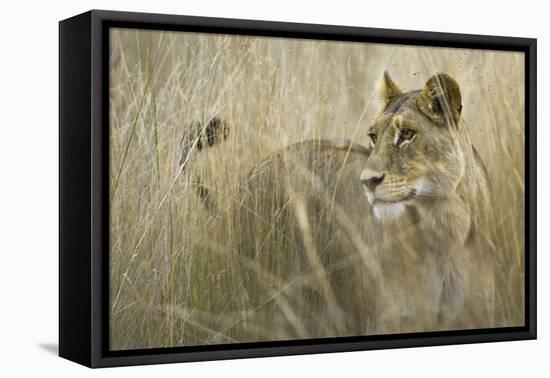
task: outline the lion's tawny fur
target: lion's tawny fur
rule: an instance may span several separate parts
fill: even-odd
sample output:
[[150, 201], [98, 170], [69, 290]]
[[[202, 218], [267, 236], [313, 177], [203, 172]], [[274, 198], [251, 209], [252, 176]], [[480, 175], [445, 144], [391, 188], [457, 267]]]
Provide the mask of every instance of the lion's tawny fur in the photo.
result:
[[[447, 74], [434, 75], [421, 90], [402, 92], [386, 72], [381, 85], [384, 106], [374, 122], [364, 130], [372, 140], [367, 148], [347, 141], [310, 140], [290, 146], [259, 162], [241, 184], [239, 209], [233, 223], [242, 236], [239, 248], [244, 257], [243, 275], [249, 276], [248, 285], [250, 308], [260, 305], [264, 317], [276, 325], [301, 335], [332, 336], [490, 327], [495, 326], [493, 237], [490, 190], [485, 170], [469, 138], [466, 126], [461, 118], [462, 101], [458, 84]], [[274, 282], [286, 288], [273, 301], [266, 287]], [[309, 319], [305, 324], [284, 324], [288, 319]], [[312, 317], [312, 309], [324, 320], [317, 322]], [[369, 179], [376, 178], [376, 186]]]

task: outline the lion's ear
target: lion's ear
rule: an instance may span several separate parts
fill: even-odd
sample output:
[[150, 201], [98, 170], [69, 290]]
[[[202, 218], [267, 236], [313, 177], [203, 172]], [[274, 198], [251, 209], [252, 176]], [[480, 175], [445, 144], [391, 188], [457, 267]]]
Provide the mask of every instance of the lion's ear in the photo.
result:
[[394, 82], [389, 75], [388, 71], [385, 71], [382, 78], [381, 78], [376, 87], [376, 91], [378, 95], [386, 104], [395, 98], [403, 94], [401, 90]]
[[435, 122], [441, 124], [451, 125], [456, 127], [460, 119], [462, 108], [460, 88], [453, 78], [446, 74], [437, 74], [430, 78], [422, 90], [417, 100], [417, 104], [422, 112]]

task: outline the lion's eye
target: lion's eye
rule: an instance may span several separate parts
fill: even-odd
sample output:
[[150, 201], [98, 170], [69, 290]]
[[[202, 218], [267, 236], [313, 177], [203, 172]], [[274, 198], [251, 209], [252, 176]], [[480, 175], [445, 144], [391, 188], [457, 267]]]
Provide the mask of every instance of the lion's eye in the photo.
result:
[[403, 129], [402, 128], [396, 136], [395, 145], [398, 147], [411, 143], [415, 138], [416, 137], [416, 133], [413, 129], [407, 128]]
[[371, 132], [371, 133], [368, 134], [369, 137], [371, 141], [372, 146], [376, 145], [377, 137], [376, 133]]

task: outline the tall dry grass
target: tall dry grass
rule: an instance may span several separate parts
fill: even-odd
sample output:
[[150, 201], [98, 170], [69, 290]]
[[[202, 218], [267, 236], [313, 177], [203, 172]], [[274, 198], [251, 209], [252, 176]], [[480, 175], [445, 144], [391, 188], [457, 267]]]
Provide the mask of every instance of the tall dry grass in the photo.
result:
[[[308, 300], [280, 294], [296, 283], [274, 266], [250, 266], [235, 240], [240, 225], [224, 220], [233, 207], [239, 181], [259, 160], [292, 143], [308, 139], [340, 137], [367, 144], [366, 128], [378, 109], [373, 87], [385, 69], [403, 89], [418, 89], [434, 72], [447, 72], [460, 83], [464, 105], [463, 115], [473, 141], [490, 173], [496, 213], [499, 301], [507, 325], [523, 324], [524, 224], [524, 76], [523, 55], [519, 53], [233, 36], [142, 31], [118, 29], [111, 31], [110, 74], [110, 345], [112, 349], [152, 348], [338, 335], [338, 324], [326, 320], [335, 318], [316, 307], [307, 308]], [[231, 127], [227, 142], [197, 152], [197, 138], [182, 147], [182, 135], [195, 135], [189, 126], [196, 120], [205, 125], [215, 116], [223, 117]], [[212, 189], [222, 201], [225, 217], [206, 210], [195, 189], [198, 177], [205, 186]], [[265, 279], [255, 287], [264, 300], [253, 303], [245, 278], [248, 268]], [[258, 314], [278, 310], [283, 324], [266, 324]], [[324, 281], [317, 271], [306, 279]], [[274, 256], [285, 257], [273, 244]], [[310, 295], [304, 289], [295, 295]], [[331, 296], [329, 287], [322, 293]], [[182, 152], [184, 165], [179, 165]]]

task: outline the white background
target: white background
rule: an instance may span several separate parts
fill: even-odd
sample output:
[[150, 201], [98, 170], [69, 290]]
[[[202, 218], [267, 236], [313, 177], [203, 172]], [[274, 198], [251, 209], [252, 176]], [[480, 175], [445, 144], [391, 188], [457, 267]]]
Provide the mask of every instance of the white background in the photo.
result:
[[[544, 300], [549, 284], [546, 252], [550, 242], [543, 213], [550, 213], [550, 202], [542, 196], [550, 191], [550, 181], [545, 168], [550, 162], [550, 151], [544, 142], [550, 138], [547, 112], [549, 80], [547, 68], [550, 28], [545, 1], [488, 2], [464, 0], [442, 1], [403, 0], [300, 2], [296, 0], [257, 1], [229, 0], [162, 1], [156, 0], [47, 2], [17, 0], [3, 2], [0, 38], [0, 221], [0, 376], [7, 377], [43, 375], [76, 377], [83, 376], [157, 376], [278, 377], [304, 375], [315, 377], [359, 376], [486, 377], [550, 376], [550, 329], [545, 321], [549, 308], [549, 300]], [[539, 341], [530, 341], [287, 357], [110, 369], [93, 371], [57, 357], [58, 168], [58, 21], [92, 8], [345, 25], [482, 34], [538, 37], [538, 126], [539, 151], [538, 155], [539, 231]]]

